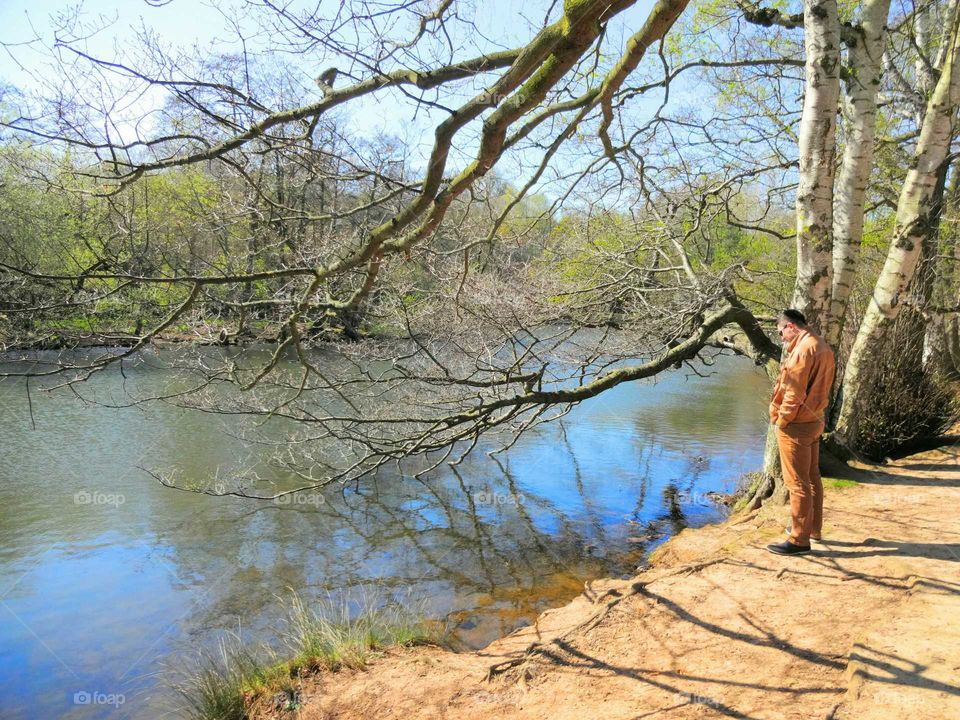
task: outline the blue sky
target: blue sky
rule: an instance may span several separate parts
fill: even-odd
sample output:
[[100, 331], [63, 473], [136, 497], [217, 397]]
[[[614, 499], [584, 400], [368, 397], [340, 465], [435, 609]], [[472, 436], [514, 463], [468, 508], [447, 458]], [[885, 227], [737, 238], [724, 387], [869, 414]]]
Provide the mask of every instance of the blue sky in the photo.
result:
[[[186, 44], [210, 39], [215, 28], [220, 25], [220, 16], [209, 4], [190, 0], [173, 0], [167, 5], [158, 7], [152, 6], [144, 0], [87, 0], [83, 2], [67, 2], [63, 0], [31, 0], [27, 3], [14, 0], [1, 0], [0, 5], [0, 40], [7, 42], [18, 42], [29, 39], [36, 31], [49, 38], [53, 24], [50, 19], [79, 6], [85, 15], [92, 19], [99, 16], [116, 21], [112, 30], [106, 34], [109, 38], [127, 36], [143, 21], [179, 44]], [[189, 21], [185, 21], [184, 14], [189, 9]], [[2, 66], [6, 68], [6, 57]]]
[[[221, 25], [220, 15], [208, 5], [186, 0], [174, 0], [164, 7], [153, 7], [143, 0], [88, 0], [84, 2], [66, 2], [62, 0], [32, 0], [28, 3], [14, 0], [0, 0], [0, 40], [4, 43], [21, 43], [38, 35], [46, 41], [52, 40], [57, 16], [80, 6], [85, 16], [91, 20], [102, 18], [115, 24], [92, 42], [93, 47], [108, 51], [114, 41], [130, 38], [141, 23], [145, 23], [178, 45], [190, 45], [197, 42], [206, 42], [213, 38], [213, 29]], [[7, 51], [0, 54], [0, 76], [13, 83], [23, 77]], [[22, 62], [29, 64], [38, 61], [37, 57], [20, 48], [14, 50]], [[189, 22], [184, 22], [184, 12], [189, 6]]]
[[[89, 52], [109, 60], [116, 57], [115, 47], [133, 41], [142, 26], [156, 31], [164, 42], [174, 47], [189, 48], [195, 45], [213, 52], [240, 48], [239, 43], [223, 43], [231, 34], [228, 24], [213, 3], [194, 0], [173, 0], [157, 8], [144, 0], [90, 0], [80, 3], [57, 0], [33, 0], [29, 3], [0, 0], [0, 41], [14, 46], [0, 49], [0, 80], [30, 90], [36, 82], [20, 68], [19, 63], [36, 72], [42, 66], [43, 54], [20, 44], [38, 35], [46, 46], [53, 43], [58, 16], [81, 4], [86, 20], [110, 22], [107, 27], [85, 42]], [[454, 5], [458, 14], [473, 21], [477, 31], [464, 32], [464, 26], [451, 26], [456, 58], [472, 57], [482, 52], [523, 44], [534, 35], [551, 2], [532, 3], [513, 0], [465, 0]], [[355, 133], [372, 137], [383, 132], [406, 139], [414, 148], [414, 156], [426, 153], [433, 140], [433, 128], [447, 113], [418, 108], [396, 91], [379, 92], [374, 100], [352, 105], [344, 119]], [[619, 16], [608, 26], [605, 62], [621, 52], [627, 37], [641, 27], [654, 1], [642, 0]], [[254, 32], [255, 28], [242, 18], [251, 16], [249, 8], [236, 15], [250, 36], [246, 49], [261, 53], [271, 46], [272, 37]], [[330, 64], [328, 59], [316, 56], [295, 59], [307, 82]], [[164, 92], [151, 91], [131, 107], [132, 116], [151, 103], [159, 108]], [[465, 137], [456, 150], [461, 155], [456, 162], [466, 162], [473, 150], [473, 140]], [[338, 0], [322, 0], [325, 14], [337, 12]], [[413, 25], [396, 28], [395, 37], [409, 37]], [[519, 178], [525, 173], [502, 166], [505, 176]], [[243, 2], [221, 2], [222, 8], [243, 8]], [[465, 87], [462, 100], [482, 88]], [[302, 0], [303, 4], [312, 6], [315, 0]]]
[[[68, 2], [64, 0], [32, 0], [28, 2], [0, 0], [0, 42], [18, 44], [37, 36], [49, 44], [53, 41], [57, 17], [79, 6], [85, 19], [92, 21], [100, 19], [113, 23], [88, 41], [90, 50], [110, 59], [114, 44], [131, 41], [140, 27], [145, 26], [158, 32], [165, 42], [177, 47], [206, 46], [229, 37], [230, 30], [216, 4], [227, 9], [240, 7], [239, 17], [251, 14], [241, 1], [212, 3], [202, 0], [151, 0], [168, 3], [158, 7], [145, 0], [91, 0]], [[455, 27], [451, 40], [465, 47], [459, 57], [468, 57], [476, 52], [516, 46], [530, 40], [551, 2], [533, 3], [514, 0], [464, 0], [454, 5], [458, 14], [472, 19], [478, 29], [466, 36]], [[624, 12], [608, 27], [609, 52], [621, 50], [627, 35], [641, 27], [654, 1], [642, 0]], [[24, 85], [30, 83], [10, 56], [12, 51], [21, 63], [34, 68], [41, 58], [21, 45], [0, 52], [0, 77], [13, 84]], [[262, 50], [272, 39], [262, 36], [251, 38], [248, 48]], [[339, 4], [339, 0], [320, 0], [321, 8], [328, 5], [332, 14]], [[292, 5], [315, 5], [315, 0], [293, 0]], [[401, 29], [394, 34], [402, 38], [409, 34]]]

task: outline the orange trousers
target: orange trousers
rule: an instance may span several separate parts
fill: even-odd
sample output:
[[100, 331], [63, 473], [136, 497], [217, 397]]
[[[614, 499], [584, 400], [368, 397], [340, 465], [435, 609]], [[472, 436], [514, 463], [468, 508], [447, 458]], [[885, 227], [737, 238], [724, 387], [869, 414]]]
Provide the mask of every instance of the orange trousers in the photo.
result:
[[822, 530], [823, 489], [819, 466], [819, 444], [824, 425], [821, 421], [802, 423], [790, 423], [785, 428], [777, 427], [777, 438], [784, 482], [789, 492], [791, 509], [791, 527], [790, 542], [804, 546], [809, 545], [811, 535], [820, 538]]

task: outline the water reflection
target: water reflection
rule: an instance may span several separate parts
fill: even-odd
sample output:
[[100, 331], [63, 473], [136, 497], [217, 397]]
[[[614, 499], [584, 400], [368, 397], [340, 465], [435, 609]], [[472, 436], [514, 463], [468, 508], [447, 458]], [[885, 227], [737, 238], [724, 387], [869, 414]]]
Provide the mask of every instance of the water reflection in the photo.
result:
[[[74, 402], [66, 392], [32, 395], [32, 417], [21, 382], [0, 384], [4, 444], [0, 469], [0, 671], [6, 679], [0, 694], [2, 717], [160, 717], [170, 700], [157, 673], [232, 629], [251, 639], [272, 637], [282, 598], [292, 587], [305, 598], [375, 586], [391, 593], [426, 598], [428, 613], [451, 621], [463, 646], [478, 647], [576, 595], [590, 578], [631, 573], [651, 547], [682, 528], [720, 518], [721, 512], [705, 497], [708, 491], [729, 492], [739, 474], [759, 466], [765, 420], [766, 379], [746, 364], [730, 360], [712, 378], [688, 380], [678, 371], [654, 383], [627, 384], [575, 409], [562, 423], [540, 427], [504, 454], [491, 459], [483, 452], [499, 445], [492, 439], [457, 467], [444, 466], [420, 479], [403, 478], [386, 469], [360, 486], [337, 487], [283, 504], [203, 496], [164, 489], [137, 468], [176, 464], [183, 477], [200, 479], [263, 463], [263, 451], [231, 436], [238, 421], [160, 405], [115, 409]], [[73, 703], [80, 692], [123, 693], [126, 701], [120, 707]], [[95, 391], [106, 397], [130, 379], [107, 373], [95, 379]], [[162, 372], [138, 372], [143, 391], [166, 382]]]

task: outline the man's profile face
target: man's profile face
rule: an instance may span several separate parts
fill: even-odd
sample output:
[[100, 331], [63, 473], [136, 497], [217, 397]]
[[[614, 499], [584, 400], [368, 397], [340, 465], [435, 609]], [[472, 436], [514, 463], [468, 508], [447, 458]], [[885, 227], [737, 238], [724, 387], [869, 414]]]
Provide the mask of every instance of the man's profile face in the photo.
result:
[[777, 325], [777, 331], [781, 338], [785, 343], [789, 343], [798, 335], [799, 331], [796, 325], [788, 320], [780, 319]]

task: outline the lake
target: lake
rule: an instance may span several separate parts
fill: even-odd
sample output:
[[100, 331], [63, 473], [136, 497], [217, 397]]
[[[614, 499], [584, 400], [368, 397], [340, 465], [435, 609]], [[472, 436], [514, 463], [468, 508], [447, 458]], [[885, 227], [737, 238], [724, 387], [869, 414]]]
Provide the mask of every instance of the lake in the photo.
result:
[[[174, 467], [182, 477], [209, 481], [268, 450], [243, 442], [231, 431], [238, 420], [157, 403], [120, 409], [80, 402], [67, 390], [26, 394], [20, 378], [0, 382], [0, 674], [0, 715], [4, 718], [176, 718], [169, 679], [228, 633], [252, 642], [272, 641], [292, 591], [306, 602], [328, 596], [352, 598], [368, 593], [414, 601], [429, 616], [447, 621], [459, 646], [475, 649], [535, 618], [541, 610], [568, 602], [592, 578], [630, 575], [653, 547], [683, 528], [721, 520], [725, 514], [706, 493], [734, 491], [739, 476], [761, 466], [770, 385], [762, 371], [742, 359], [721, 357], [704, 379], [684, 369], [620, 386], [578, 406], [561, 421], [534, 429], [506, 453], [490, 458], [482, 445], [457, 468], [444, 465], [421, 480], [381, 471], [376, 478], [281, 503], [208, 496], [166, 489], [141, 468]], [[168, 379], [162, 370], [138, 369], [133, 380], [113, 370], [94, 376], [90, 390], [107, 394], [132, 381], [161, 388]]]

